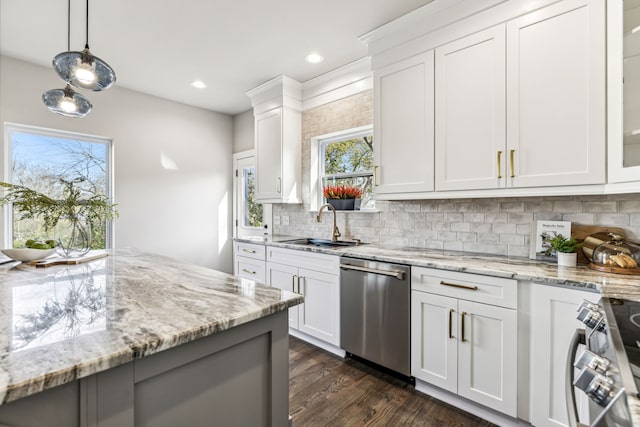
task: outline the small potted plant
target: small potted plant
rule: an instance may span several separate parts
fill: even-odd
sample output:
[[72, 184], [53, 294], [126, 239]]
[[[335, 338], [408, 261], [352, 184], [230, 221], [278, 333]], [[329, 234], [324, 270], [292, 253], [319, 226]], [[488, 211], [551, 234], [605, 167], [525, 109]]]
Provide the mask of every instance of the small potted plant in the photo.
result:
[[549, 246], [546, 252], [547, 256], [554, 252], [556, 253], [558, 260], [557, 262], [559, 266], [566, 266], [575, 267], [577, 262], [577, 250], [581, 248], [582, 244], [577, 242], [573, 236], [566, 237], [553, 231], [551, 235], [547, 233], [543, 233], [542, 236], [543, 241]]
[[343, 185], [328, 185], [323, 188], [323, 194], [329, 204], [330, 204], [337, 210], [359, 210], [360, 204], [360, 198], [362, 195], [362, 190], [359, 186]]

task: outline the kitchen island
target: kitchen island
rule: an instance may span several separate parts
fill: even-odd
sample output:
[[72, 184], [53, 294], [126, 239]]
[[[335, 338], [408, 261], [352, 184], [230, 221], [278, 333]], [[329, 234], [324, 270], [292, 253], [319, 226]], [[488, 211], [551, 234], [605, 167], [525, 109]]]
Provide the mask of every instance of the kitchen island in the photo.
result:
[[82, 264], [43, 268], [21, 265], [0, 273], [0, 316], [3, 328], [0, 338], [0, 425], [20, 427], [43, 426], [131, 426], [288, 425], [288, 356], [287, 309], [302, 302], [301, 296], [203, 267], [183, 263], [173, 259], [129, 249], [111, 252], [108, 257]]

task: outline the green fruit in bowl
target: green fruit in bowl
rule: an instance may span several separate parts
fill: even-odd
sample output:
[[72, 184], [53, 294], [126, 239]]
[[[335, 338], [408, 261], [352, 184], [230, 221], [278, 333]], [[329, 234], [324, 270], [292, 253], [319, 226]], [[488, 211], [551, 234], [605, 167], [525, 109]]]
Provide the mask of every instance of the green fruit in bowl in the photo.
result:
[[55, 241], [53, 240], [48, 240], [46, 241], [29, 239], [25, 243], [25, 248], [46, 250], [55, 248], [57, 246]]
[[31, 249], [41, 249], [45, 250], [52, 249], [47, 243], [39, 242], [35, 242], [37, 243], [32, 244]]

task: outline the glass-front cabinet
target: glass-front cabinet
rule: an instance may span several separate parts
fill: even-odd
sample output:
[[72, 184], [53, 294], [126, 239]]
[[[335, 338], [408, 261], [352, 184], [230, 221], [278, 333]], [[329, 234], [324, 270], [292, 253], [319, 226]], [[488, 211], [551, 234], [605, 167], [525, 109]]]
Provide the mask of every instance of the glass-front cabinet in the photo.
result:
[[608, 5], [608, 111], [609, 183], [640, 181], [640, 0], [609, 0]]

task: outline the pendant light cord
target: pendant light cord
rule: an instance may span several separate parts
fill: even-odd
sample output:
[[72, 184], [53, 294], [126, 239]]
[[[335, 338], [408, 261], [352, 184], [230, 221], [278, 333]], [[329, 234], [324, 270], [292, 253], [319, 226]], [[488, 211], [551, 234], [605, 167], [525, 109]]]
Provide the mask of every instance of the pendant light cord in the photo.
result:
[[88, 39], [89, 29], [89, 0], [87, 0], [86, 3], [86, 39], [85, 48], [88, 49], [89, 49]]
[[70, 51], [70, 14], [71, 16], [70, 10], [71, 0], [68, 0], [68, 41], [67, 39], [68, 43], [67, 51]]

